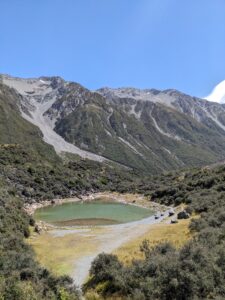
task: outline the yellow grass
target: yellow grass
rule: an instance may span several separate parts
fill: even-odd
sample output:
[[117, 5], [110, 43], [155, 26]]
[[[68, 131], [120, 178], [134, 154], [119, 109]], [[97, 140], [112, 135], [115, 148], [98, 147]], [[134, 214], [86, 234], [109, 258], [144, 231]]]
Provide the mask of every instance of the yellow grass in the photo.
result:
[[35, 252], [37, 260], [39, 261], [42, 266], [47, 268], [57, 275], [72, 274], [74, 270], [74, 262], [79, 258], [85, 255], [90, 255], [97, 247], [97, 243], [87, 235], [77, 234], [72, 233], [61, 237], [55, 237], [49, 232], [45, 232], [40, 235], [34, 234], [29, 238], [28, 242], [33, 248]]
[[130, 264], [133, 259], [143, 259], [144, 257], [142, 252], [140, 252], [140, 245], [144, 239], [149, 240], [150, 246], [154, 246], [159, 243], [168, 241], [172, 243], [175, 247], [179, 247], [183, 245], [191, 236], [189, 231], [188, 226], [190, 222], [190, 218], [186, 220], [181, 220], [176, 224], [169, 224], [163, 223], [157, 224], [152, 226], [147, 233], [140, 237], [127, 243], [116, 250], [114, 254], [118, 255], [119, 259], [126, 264]]

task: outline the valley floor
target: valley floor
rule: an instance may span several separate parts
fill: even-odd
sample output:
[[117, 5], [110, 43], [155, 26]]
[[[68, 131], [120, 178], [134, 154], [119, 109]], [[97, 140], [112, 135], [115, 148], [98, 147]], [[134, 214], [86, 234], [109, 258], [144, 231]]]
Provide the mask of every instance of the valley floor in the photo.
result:
[[[79, 286], [87, 279], [90, 266], [92, 261], [99, 253], [104, 252], [108, 253], [112, 252], [116, 252], [123, 261], [129, 263], [129, 259], [141, 257], [139, 250], [139, 246], [142, 240], [148, 238], [152, 244], [165, 240], [170, 240], [178, 245], [183, 243], [188, 237], [188, 221], [184, 221], [170, 225], [170, 221], [168, 218], [168, 210], [164, 216], [156, 220], [153, 216], [137, 221], [124, 224], [120, 224], [107, 226], [97, 226], [65, 228], [52, 228], [38, 235], [34, 233], [28, 241], [33, 247], [41, 264], [57, 274], [68, 274], [72, 276], [77, 286]], [[88, 196], [90, 200], [100, 196], [110, 200], [114, 199], [121, 202], [131, 203], [147, 207], [154, 207], [155, 210], [165, 210], [165, 207], [160, 207], [148, 201], [143, 196], [137, 195], [121, 195], [114, 193], [105, 193]]]

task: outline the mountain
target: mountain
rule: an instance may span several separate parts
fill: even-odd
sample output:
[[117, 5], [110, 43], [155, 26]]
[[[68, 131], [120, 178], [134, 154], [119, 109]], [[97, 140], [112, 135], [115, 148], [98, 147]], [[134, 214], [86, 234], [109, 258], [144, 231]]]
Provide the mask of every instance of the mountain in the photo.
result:
[[128, 167], [153, 173], [157, 173], [168, 170], [209, 164], [225, 159], [225, 105], [220, 104], [189, 96], [175, 90], [169, 90], [161, 91], [153, 89], [140, 90], [133, 88], [121, 88], [117, 89], [103, 88], [96, 91], [91, 91], [77, 83], [65, 81], [59, 77], [43, 77], [31, 79], [16, 78], [6, 75], [1, 75], [2, 86], [8, 86], [15, 97], [14, 104], [18, 118], [25, 120], [33, 124], [46, 143], [52, 145], [57, 153], [66, 152], [77, 154], [83, 157], [102, 162], [107, 160], [117, 162]]

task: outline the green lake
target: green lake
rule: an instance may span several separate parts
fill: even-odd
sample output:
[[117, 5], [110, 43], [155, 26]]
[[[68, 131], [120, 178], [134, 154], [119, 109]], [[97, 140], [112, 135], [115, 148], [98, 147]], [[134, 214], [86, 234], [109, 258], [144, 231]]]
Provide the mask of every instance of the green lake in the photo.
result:
[[66, 203], [59, 205], [55, 205], [49, 206], [42, 208], [36, 210], [34, 216], [35, 220], [41, 220], [52, 224], [64, 226], [89, 225], [109, 225], [114, 224], [125, 223], [142, 219], [150, 216], [154, 213], [152, 210], [140, 207], [133, 205], [124, 204], [115, 202], [110, 202], [93, 201], [89, 202], [76, 202]]

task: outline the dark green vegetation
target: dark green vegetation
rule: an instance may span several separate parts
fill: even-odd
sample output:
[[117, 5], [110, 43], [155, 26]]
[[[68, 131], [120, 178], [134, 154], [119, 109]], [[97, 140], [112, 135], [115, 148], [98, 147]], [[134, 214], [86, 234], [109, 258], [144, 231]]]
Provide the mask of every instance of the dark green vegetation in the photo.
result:
[[66, 203], [59, 205], [44, 207], [36, 210], [34, 216], [35, 220], [42, 220], [48, 223], [73, 225], [75, 224], [79, 225], [80, 223], [83, 225], [93, 224], [98, 225], [106, 224], [114, 224], [125, 223], [134, 221], [149, 217], [154, 213], [151, 210], [137, 206], [120, 203], [105, 201], [92, 201], [90, 202], [80, 202]]
[[35, 260], [34, 254], [30, 247], [23, 240], [29, 236], [29, 225], [34, 225], [34, 221], [23, 212], [23, 205], [22, 201], [15, 197], [9, 196], [8, 191], [2, 186], [6, 185], [1, 180], [0, 203], [0, 299], [5, 300], [18, 300], [67, 299], [78, 299], [76, 288], [72, 286], [72, 281], [68, 276], [60, 277], [54, 277], [48, 270], [41, 268]]
[[4, 177], [8, 184], [10, 194], [18, 196], [28, 202], [47, 200], [55, 198], [66, 198], [74, 195], [77, 196], [90, 192], [107, 190], [118, 191], [122, 190], [126, 191], [137, 176], [137, 174], [131, 171], [121, 171], [106, 165], [97, 162], [85, 160], [69, 161], [63, 161], [59, 159], [57, 162], [42, 159], [26, 150], [21, 145], [9, 145], [5, 146], [0, 146], [0, 175]]
[[190, 230], [195, 234], [193, 239], [180, 249], [176, 249], [171, 245], [167, 243], [158, 245], [150, 249], [147, 241], [144, 241], [141, 248], [145, 255], [144, 261], [133, 261], [131, 266], [124, 266], [114, 255], [100, 254], [92, 264], [90, 272], [91, 278], [88, 283], [83, 287], [85, 291], [97, 288], [100, 294], [107, 298], [112, 295], [116, 296], [120, 296], [125, 299], [175, 299], [179, 300], [194, 299], [225, 299], [225, 167], [221, 166], [214, 169], [206, 169], [189, 171], [182, 174], [173, 173], [153, 178], [151, 184], [147, 184], [143, 182], [140, 186], [140, 190], [144, 191], [149, 194], [154, 201], [165, 204], [179, 204], [183, 202], [188, 205], [187, 211], [199, 214], [199, 218], [193, 220], [190, 225]]

